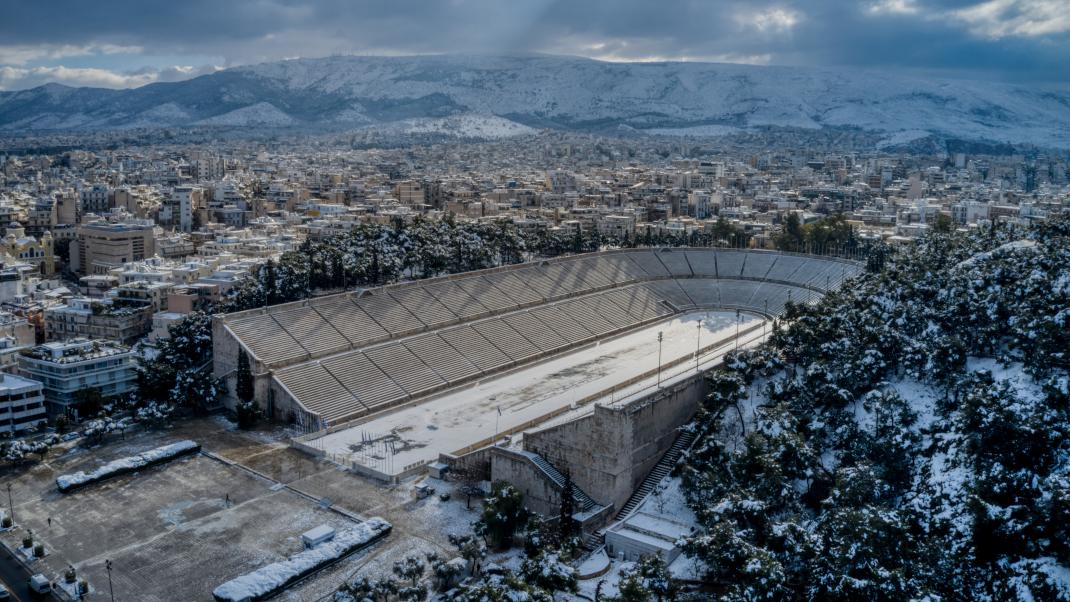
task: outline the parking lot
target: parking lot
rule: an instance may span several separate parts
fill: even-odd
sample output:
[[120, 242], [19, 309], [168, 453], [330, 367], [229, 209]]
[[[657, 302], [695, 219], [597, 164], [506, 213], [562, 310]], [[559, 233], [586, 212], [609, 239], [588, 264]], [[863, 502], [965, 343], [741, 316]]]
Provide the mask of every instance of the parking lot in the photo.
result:
[[[434, 550], [449, 554], [448, 533], [464, 531], [477, 512], [465, 510], [463, 500], [444, 502], [435, 497], [415, 502], [410, 495], [411, 483], [389, 488], [370, 482], [287, 447], [282, 431], [242, 433], [220, 418], [194, 419], [171, 430], [135, 433], [88, 451], [74, 444], [53, 451], [44, 463], [8, 471], [3, 480], [11, 483], [18, 529], [0, 536], [9, 547], [16, 546], [29, 527], [49, 554], [34, 564], [34, 570], [56, 579], [70, 563], [93, 587], [89, 600], [109, 600], [105, 561], [113, 562], [112, 578], [116, 599], [149, 601], [211, 600], [210, 592], [217, 584], [301, 550], [300, 533], [321, 524], [344, 529], [355, 517], [381, 516], [396, 526], [388, 539], [315, 575], [277, 598], [283, 600], [315, 600], [332, 592], [343, 579], [356, 572], [388, 573], [392, 562], [408, 553]], [[94, 468], [107, 461], [185, 438], [201, 442], [204, 452], [64, 495], [55, 490], [56, 475]]]

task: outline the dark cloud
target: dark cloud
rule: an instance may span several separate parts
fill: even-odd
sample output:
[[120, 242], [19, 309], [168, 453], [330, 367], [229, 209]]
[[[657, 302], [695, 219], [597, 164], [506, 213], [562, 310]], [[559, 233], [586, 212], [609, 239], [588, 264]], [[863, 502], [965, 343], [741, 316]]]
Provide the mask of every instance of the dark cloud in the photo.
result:
[[[7, 2], [0, 24], [0, 67], [4, 66], [4, 47], [21, 49], [22, 55], [9, 50], [8, 56], [27, 57], [26, 48], [137, 48], [147, 56], [190, 57], [192, 69], [163, 63], [151, 67], [163, 79], [177, 79], [212, 67], [202, 57], [218, 57], [223, 66], [301, 56], [345, 54], [538, 51], [574, 54], [616, 60], [684, 59], [765, 62], [775, 64], [954, 71], [982, 77], [1070, 81], [1070, 16], [1064, 22], [1065, 0], [571, 0], [188, 0], [183, 2], [131, 0]], [[54, 67], [62, 51], [52, 51]]]

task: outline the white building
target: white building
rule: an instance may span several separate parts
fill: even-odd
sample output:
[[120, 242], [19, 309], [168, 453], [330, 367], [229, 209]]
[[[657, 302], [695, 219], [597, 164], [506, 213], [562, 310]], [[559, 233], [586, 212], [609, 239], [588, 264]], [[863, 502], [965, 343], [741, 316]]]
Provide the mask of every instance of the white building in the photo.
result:
[[11, 436], [18, 434], [47, 422], [47, 417], [41, 383], [34, 380], [0, 372], [0, 434]]
[[203, 189], [191, 186], [180, 186], [173, 189], [161, 207], [159, 216], [161, 223], [169, 225], [182, 232], [191, 232], [193, 228], [193, 221], [194, 211], [203, 205]]
[[712, 196], [708, 191], [702, 190], [694, 190], [688, 194], [688, 214], [697, 219], [705, 219], [711, 216], [712, 212]]
[[960, 224], [974, 224], [982, 220], [988, 220], [990, 205], [984, 202], [970, 201], [965, 202], [952, 204], [950, 208], [952, 216], [954, 222]]
[[610, 527], [606, 532], [606, 551], [611, 557], [627, 561], [636, 561], [645, 556], [659, 555], [669, 565], [682, 551], [675, 543], [692, 533], [691, 526], [676, 521], [667, 516], [651, 514], [644, 512], [637, 512], [624, 520]]
[[77, 339], [65, 342], [53, 342], [37, 346], [24, 352], [19, 359], [20, 374], [42, 382], [49, 415], [57, 415], [70, 412], [76, 416], [75, 395], [80, 389], [94, 388], [107, 398], [122, 395], [134, 390], [136, 384], [135, 353], [129, 348], [106, 341]]

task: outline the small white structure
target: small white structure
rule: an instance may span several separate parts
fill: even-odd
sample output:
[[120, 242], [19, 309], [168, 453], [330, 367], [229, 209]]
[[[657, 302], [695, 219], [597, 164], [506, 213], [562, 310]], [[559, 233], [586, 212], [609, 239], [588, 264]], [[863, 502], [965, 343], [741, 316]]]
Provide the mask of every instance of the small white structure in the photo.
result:
[[449, 468], [447, 464], [439, 461], [435, 461], [427, 465], [428, 473], [432, 478], [443, 480], [445, 479], [445, 475]]
[[634, 561], [644, 556], [659, 555], [669, 565], [682, 551], [675, 543], [692, 532], [690, 526], [674, 521], [663, 515], [656, 515], [643, 512], [637, 512], [626, 519], [610, 527], [606, 532], [606, 551], [613, 557], [623, 560]]
[[30, 577], [28, 581], [29, 589], [33, 592], [39, 594], [45, 594], [51, 592], [51, 582], [42, 574], [38, 573]]
[[306, 549], [311, 549], [325, 542], [332, 540], [335, 536], [336, 530], [326, 525], [321, 525], [309, 530], [302, 534], [302, 541]]

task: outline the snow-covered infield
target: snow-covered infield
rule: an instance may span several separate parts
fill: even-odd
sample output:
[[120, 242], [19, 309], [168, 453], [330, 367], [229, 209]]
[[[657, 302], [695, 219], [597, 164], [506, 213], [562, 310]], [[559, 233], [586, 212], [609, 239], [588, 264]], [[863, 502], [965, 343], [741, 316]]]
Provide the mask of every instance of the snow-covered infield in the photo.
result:
[[62, 475], [56, 478], [57, 489], [62, 493], [69, 493], [80, 488], [117, 476], [153, 466], [172, 460], [181, 456], [199, 452], [201, 445], [191, 440], [185, 440], [149, 450], [136, 455], [118, 459], [108, 463], [88, 473], [81, 471], [72, 474]]
[[214, 599], [219, 602], [252, 602], [264, 599], [278, 593], [296, 581], [386, 536], [393, 527], [390, 523], [379, 517], [373, 517], [351, 529], [339, 533], [331, 540], [296, 554], [283, 561], [273, 563], [219, 585], [213, 592]]

